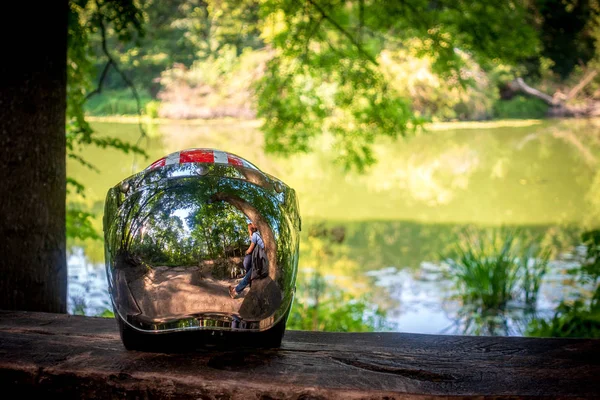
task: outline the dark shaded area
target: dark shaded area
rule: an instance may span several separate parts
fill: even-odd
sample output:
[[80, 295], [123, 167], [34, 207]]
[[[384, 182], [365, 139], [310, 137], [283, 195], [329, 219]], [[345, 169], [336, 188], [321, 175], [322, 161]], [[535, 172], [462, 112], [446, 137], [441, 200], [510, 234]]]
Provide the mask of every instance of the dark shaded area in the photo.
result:
[[[66, 178], [65, 143], [67, 29], [67, 0], [37, 3], [33, 8], [29, 2], [4, 3], [0, 8], [3, 18], [0, 27], [0, 34], [4, 38], [3, 61], [0, 65], [0, 259], [0, 308], [57, 312], [66, 312], [67, 276], [65, 250], [65, 184]], [[12, 18], [17, 22], [20, 17], [26, 18], [21, 23], [27, 26], [27, 34], [18, 34], [15, 41], [15, 25], [7, 20]]]
[[538, 0], [534, 2], [538, 16], [541, 17], [540, 36], [542, 47], [541, 54], [553, 61], [552, 71], [560, 75], [562, 79], [566, 79], [577, 65], [585, 65], [594, 55], [595, 46], [590, 21], [597, 11], [594, 10], [595, 2], [588, 0], [569, 2], [558, 0]]
[[278, 309], [281, 304], [282, 298], [281, 290], [271, 278], [266, 278], [253, 281], [251, 289], [246, 295], [243, 302], [240, 307], [239, 312], [241, 317], [247, 320], [260, 320], [268, 317], [273, 314], [273, 310]]

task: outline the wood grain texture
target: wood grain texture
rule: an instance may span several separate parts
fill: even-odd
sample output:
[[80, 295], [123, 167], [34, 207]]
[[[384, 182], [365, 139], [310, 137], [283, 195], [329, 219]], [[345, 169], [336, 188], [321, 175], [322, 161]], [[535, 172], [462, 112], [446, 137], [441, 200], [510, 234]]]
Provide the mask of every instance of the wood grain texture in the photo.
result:
[[129, 352], [122, 347], [114, 320], [44, 313], [0, 312], [0, 382], [5, 390], [14, 388], [24, 395], [57, 394], [64, 398], [166, 398], [223, 399], [304, 399], [338, 398], [359, 399], [482, 398], [600, 398], [600, 340], [582, 339], [552, 339], [445, 336], [393, 333], [347, 333], [287, 332], [281, 350], [215, 349], [176, 354]]

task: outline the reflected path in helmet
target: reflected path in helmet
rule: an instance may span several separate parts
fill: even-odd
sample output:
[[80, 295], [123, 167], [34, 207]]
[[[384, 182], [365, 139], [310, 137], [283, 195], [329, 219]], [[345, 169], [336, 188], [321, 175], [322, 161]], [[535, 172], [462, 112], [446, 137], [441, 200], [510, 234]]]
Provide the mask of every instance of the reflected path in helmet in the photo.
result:
[[235, 165], [188, 163], [149, 169], [128, 179], [108, 192], [105, 214], [106, 256], [110, 290], [117, 315], [135, 328], [148, 331], [194, 329], [267, 329], [286, 313], [291, 303], [298, 258], [297, 206], [293, 190], [258, 170]]

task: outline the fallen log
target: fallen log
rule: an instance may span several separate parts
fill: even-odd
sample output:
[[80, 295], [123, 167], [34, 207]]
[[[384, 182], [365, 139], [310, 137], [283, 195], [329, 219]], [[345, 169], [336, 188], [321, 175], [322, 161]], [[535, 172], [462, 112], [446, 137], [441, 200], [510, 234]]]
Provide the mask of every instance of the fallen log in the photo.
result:
[[582, 80], [576, 85], [565, 95], [558, 93], [553, 96], [547, 94], [526, 84], [524, 80], [520, 77], [516, 78], [510, 86], [515, 91], [520, 91], [529, 96], [540, 99], [549, 105], [548, 112], [548, 117], [594, 117], [600, 115], [600, 102], [594, 99], [587, 99], [577, 104], [569, 104], [568, 101], [573, 99], [578, 93], [596, 77], [597, 72], [593, 70], [586, 74]]

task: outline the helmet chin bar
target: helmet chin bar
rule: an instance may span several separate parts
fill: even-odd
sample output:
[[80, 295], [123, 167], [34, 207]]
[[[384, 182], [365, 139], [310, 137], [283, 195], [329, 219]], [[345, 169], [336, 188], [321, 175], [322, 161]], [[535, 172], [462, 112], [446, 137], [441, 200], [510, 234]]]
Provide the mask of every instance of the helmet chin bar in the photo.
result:
[[[300, 220], [295, 192], [281, 181], [262, 172], [245, 160], [227, 153], [210, 150], [195, 149], [172, 154], [154, 163], [144, 171], [125, 180], [108, 191], [104, 219], [106, 262], [110, 292], [116, 316], [130, 329], [145, 333], [161, 333], [196, 330], [231, 331], [258, 331], [269, 330], [287, 316], [293, 300], [297, 268]], [[258, 229], [255, 235], [247, 228], [250, 222]], [[213, 152], [213, 162], [206, 161], [208, 152]], [[246, 253], [252, 246], [254, 250], [247, 258]], [[238, 289], [231, 296], [230, 287]]]

